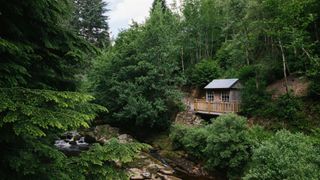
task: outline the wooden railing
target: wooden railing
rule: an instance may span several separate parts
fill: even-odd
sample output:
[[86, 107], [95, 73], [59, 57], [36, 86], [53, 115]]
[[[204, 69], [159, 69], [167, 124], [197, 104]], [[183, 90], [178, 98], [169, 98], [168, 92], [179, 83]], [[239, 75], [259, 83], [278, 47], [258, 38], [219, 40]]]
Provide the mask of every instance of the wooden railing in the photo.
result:
[[236, 113], [240, 111], [240, 103], [238, 102], [206, 102], [206, 100], [204, 99], [195, 99], [194, 106], [194, 110], [197, 112], [202, 112], [211, 114], [220, 113], [218, 114], [227, 113]]

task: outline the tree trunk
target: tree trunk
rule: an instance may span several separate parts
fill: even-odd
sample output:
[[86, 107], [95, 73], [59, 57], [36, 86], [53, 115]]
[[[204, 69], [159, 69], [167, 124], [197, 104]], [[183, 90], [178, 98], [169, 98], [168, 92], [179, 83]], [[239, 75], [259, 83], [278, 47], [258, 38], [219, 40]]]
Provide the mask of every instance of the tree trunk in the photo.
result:
[[314, 23], [315, 32], [315, 36], [317, 41], [320, 41], [319, 34], [318, 33], [318, 29], [317, 22]]
[[181, 62], [183, 74], [185, 72], [184, 59], [184, 51], [182, 47], [181, 52]]
[[281, 52], [283, 65], [283, 71], [285, 82], [286, 93], [288, 94], [289, 92], [288, 86], [287, 73], [287, 66], [284, 50], [281, 40], [279, 38], [279, 44]]
[[246, 56], [246, 61], [247, 65], [250, 65], [249, 48], [249, 40], [248, 31], [246, 27], [245, 26], [244, 31], [246, 37], [246, 41], [248, 42], [245, 43], [246, 45], [245, 44], [246, 48], [245, 46]]
[[214, 42], [214, 34], [212, 30], [211, 35], [211, 45], [212, 45], [210, 49], [210, 57], [213, 58], [213, 54]]

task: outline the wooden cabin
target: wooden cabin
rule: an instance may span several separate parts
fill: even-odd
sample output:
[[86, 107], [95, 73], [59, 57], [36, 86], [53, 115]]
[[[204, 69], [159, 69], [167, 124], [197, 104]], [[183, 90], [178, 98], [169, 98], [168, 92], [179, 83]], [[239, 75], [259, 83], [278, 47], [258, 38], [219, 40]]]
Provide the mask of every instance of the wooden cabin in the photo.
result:
[[226, 113], [236, 113], [240, 111], [240, 100], [241, 102], [240, 90], [242, 87], [238, 79], [216, 79], [211, 82], [204, 88], [205, 92], [205, 98], [199, 99], [195, 99], [194, 106], [194, 111], [198, 113], [207, 114], [220, 115]]

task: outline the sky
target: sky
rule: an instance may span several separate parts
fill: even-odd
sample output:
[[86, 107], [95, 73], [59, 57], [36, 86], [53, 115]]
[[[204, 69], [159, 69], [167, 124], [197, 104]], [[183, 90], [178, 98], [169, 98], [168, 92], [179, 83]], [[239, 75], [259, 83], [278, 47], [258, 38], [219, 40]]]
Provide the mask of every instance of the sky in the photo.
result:
[[[117, 34], [123, 29], [127, 29], [133, 20], [139, 23], [143, 23], [147, 16], [148, 18], [150, 8], [151, 8], [153, 0], [103, 0], [109, 3], [108, 8], [111, 12], [108, 12], [109, 20], [109, 24], [111, 33], [111, 37], [117, 37]], [[173, 0], [167, 0], [167, 4], [169, 5], [173, 3]]]

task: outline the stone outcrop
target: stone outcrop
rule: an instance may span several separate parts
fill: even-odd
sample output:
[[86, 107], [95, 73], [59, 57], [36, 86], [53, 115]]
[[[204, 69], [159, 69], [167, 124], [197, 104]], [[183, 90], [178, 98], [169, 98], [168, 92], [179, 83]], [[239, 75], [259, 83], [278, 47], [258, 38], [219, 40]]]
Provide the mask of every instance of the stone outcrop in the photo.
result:
[[80, 131], [80, 134], [85, 137], [85, 141], [89, 143], [99, 142], [99, 143], [103, 144], [107, 142], [112, 138], [117, 138], [119, 135], [119, 129], [117, 128], [112, 127], [109, 125], [100, 125], [93, 128], [87, 129]]
[[[117, 166], [125, 169], [129, 176], [133, 180], [142, 180], [146, 179], [159, 180], [180, 180], [177, 174], [181, 174], [182, 173], [189, 177], [189, 175], [196, 177], [201, 177], [206, 175], [202, 170], [202, 168], [197, 166], [198, 165], [191, 161], [187, 160], [185, 155], [176, 156], [170, 157], [172, 156], [167, 157], [168, 154], [177, 153], [170, 150], [166, 151], [160, 151], [161, 147], [159, 150], [153, 149], [149, 152], [141, 152], [138, 156], [133, 162], [126, 164], [122, 164], [118, 162], [114, 162]], [[68, 154], [75, 155], [79, 154], [82, 150], [82, 144], [86, 144], [88, 146], [93, 143], [99, 143], [103, 144], [107, 142], [112, 138], [117, 138], [120, 143], [128, 143], [136, 141], [133, 137], [127, 134], [121, 134], [117, 128], [112, 127], [108, 125], [101, 125], [93, 128], [82, 130], [78, 132], [74, 131], [66, 133], [63, 136], [64, 139], [57, 140], [55, 145], [62, 150], [64, 147], [72, 150], [76, 150], [76, 154]]]
[[179, 112], [176, 117], [175, 122], [175, 123], [180, 124], [188, 125], [192, 126], [196, 126], [201, 124], [203, 121], [202, 119], [193, 112], [189, 111], [184, 111], [186, 112]]
[[128, 172], [130, 179], [135, 180], [139, 179], [166, 180], [180, 180], [180, 178], [179, 178], [174, 175], [175, 171], [174, 169], [151, 156], [150, 154], [143, 152], [142, 152], [137, 159], [133, 162], [128, 164], [127, 172]]

